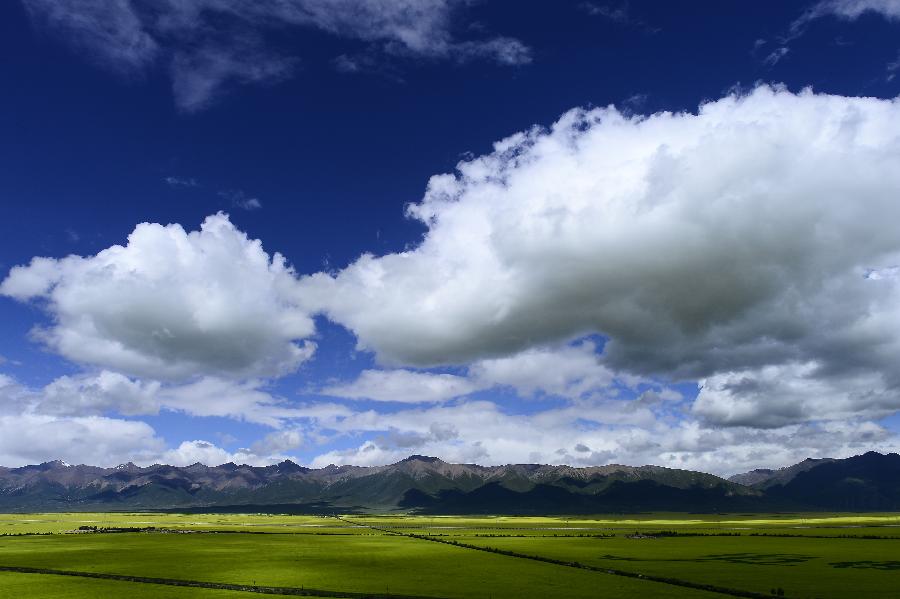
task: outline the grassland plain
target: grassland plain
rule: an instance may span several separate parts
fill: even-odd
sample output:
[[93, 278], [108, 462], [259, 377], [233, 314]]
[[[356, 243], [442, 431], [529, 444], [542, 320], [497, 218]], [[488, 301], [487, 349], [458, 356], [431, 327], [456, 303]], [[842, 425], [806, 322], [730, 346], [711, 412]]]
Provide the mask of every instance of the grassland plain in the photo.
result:
[[[637, 517], [558, 518], [510, 517], [351, 516], [339, 519], [316, 516], [165, 514], [152, 513], [116, 514], [72, 513], [0, 515], [0, 551], [0, 567], [23, 567], [246, 585], [265, 585], [346, 592], [447, 597], [714, 597], [720, 594], [530, 559], [525, 556], [711, 585], [764, 594], [780, 587], [787, 597], [895, 597], [900, 595], [900, 516], [893, 514], [839, 515], [812, 514], [717, 516], [653, 514]], [[0, 597], [117, 597], [126, 592], [138, 597], [229, 597], [249, 594], [222, 590], [184, 589], [132, 582], [83, 579], [52, 575], [0, 572]], [[73, 533], [81, 527], [149, 529], [145, 532]], [[510, 556], [475, 549], [500, 549]], [[636, 532], [655, 538], [628, 538]]]
[[131, 599], [246, 599], [249, 595], [244, 592], [235, 592], [224, 590], [211, 590], [128, 583], [118, 581], [100, 580], [49, 575], [23, 574], [2, 571], [0, 575], [0, 597], [33, 599], [75, 599], [111, 597], [120, 597], [125, 594]]

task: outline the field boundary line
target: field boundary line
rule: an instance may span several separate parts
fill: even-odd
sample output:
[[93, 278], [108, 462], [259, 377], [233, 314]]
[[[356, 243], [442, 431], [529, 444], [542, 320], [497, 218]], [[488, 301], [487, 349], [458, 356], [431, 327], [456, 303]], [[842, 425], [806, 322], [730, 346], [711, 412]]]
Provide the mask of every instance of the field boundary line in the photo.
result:
[[105, 573], [11, 566], [0, 566], [0, 573], [5, 572], [30, 574], [54, 575], [161, 585], [235, 591], [261, 594], [298, 596], [329, 597], [351, 599], [448, 599], [443, 597], [389, 593], [371, 593], [310, 588], [304, 587], [288, 587], [248, 585], [179, 579], [124, 575]]
[[[487, 546], [474, 545], [453, 540], [448, 540], [432, 536], [401, 532], [372, 525], [367, 525], [370, 529], [385, 533], [415, 539], [445, 544], [451, 546], [511, 557], [536, 561], [572, 568], [592, 571], [639, 580], [643, 580], [716, 593], [737, 597], [752, 599], [771, 599], [772, 595], [739, 589], [701, 583], [696, 583], [681, 579], [652, 575], [597, 566], [593, 566], [575, 561], [567, 561], [543, 556], [526, 554]], [[346, 523], [355, 524], [350, 521], [336, 515], [333, 517]]]

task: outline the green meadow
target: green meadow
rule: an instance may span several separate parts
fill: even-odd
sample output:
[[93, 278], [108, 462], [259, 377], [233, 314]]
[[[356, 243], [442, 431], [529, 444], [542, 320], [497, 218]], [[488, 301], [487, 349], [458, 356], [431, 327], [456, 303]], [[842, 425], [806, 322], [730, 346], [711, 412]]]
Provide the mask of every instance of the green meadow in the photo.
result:
[[249, 597], [261, 592], [283, 595], [464, 598], [597, 597], [676, 597], [773, 596], [813, 598], [897, 597], [900, 592], [900, 516], [893, 514], [676, 515], [662, 514], [565, 518], [507, 517], [351, 516], [331, 517], [228, 514], [92, 513], [0, 515], [0, 597], [154, 597]]

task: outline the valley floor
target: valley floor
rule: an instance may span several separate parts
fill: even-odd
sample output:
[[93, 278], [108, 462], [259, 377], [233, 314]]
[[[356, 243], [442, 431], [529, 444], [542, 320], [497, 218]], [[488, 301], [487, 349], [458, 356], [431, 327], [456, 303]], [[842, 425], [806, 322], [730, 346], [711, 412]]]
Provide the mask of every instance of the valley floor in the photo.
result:
[[113, 597], [251, 597], [258, 593], [327, 597], [444, 598], [617, 597], [822, 597], [896, 597], [900, 588], [900, 516], [893, 514], [644, 515], [639, 517], [551, 518], [532, 517], [318, 516], [72, 513], [68, 514], [0, 514], [0, 597], [47, 598]]

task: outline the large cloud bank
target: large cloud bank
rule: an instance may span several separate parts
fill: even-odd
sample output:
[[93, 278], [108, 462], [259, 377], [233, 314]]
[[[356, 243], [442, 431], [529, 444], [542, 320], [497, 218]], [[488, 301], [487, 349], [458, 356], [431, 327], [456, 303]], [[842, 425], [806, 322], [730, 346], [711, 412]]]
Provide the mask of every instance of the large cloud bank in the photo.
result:
[[609, 366], [621, 371], [685, 379], [744, 372], [746, 379], [767, 365], [800, 365], [784, 372], [808, 378], [813, 371], [826, 392], [843, 393], [847, 378], [873, 373], [885, 393], [900, 382], [895, 364], [900, 346], [900, 306], [895, 265], [900, 264], [900, 201], [900, 105], [894, 101], [790, 92], [762, 86], [747, 95], [734, 94], [701, 106], [698, 112], [629, 117], [612, 108], [569, 111], [549, 129], [534, 128], [497, 143], [493, 153], [460, 163], [457, 173], [432, 177], [423, 201], [409, 207], [409, 214], [428, 225], [424, 240], [414, 250], [379, 257], [366, 255], [336, 275], [317, 274], [302, 281], [304, 300], [355, 332], [360, 348], [375, 351], [383, 363], [431, 366], [500, 356], [594, 332], [610, 337], [604, 355]]
[[34, 258], [29, 265], [14, 268], [0, 286], [0, 293], [21, 300], [41, 300], [53, 319], [52, 325], [35, 330], [35, 335], [50, 347], [73, 361], [157, 379], [182, 379], [198, 375], [247, 376], [273, 376], [290, 372], [313, 354], [314, 344], [298, 341], [314, 331], [312, 320], [291, 299], [295, 276], [280, 254], [269, 257], [258, 240], [251, 240], [235, 228], [224, 214], [209, 216], [199, 230], [188, 233], [179, 225], [138, 224], [125, 246], [113, 246], [90, 257], [70, 256], [62, 259]]

